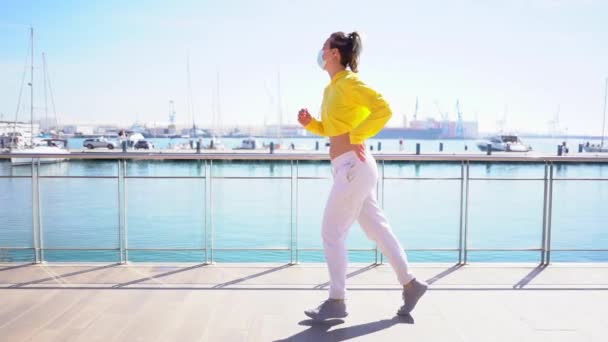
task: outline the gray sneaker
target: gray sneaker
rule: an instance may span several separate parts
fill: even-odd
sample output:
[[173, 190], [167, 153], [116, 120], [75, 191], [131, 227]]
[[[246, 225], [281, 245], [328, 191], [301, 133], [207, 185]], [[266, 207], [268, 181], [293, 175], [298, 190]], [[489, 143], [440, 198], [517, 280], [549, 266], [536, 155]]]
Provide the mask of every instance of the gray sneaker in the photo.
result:
[[424, 282], [419, 281], [414, 279], [410, 288], [404, 289], [402, 294], [404, 305], [398, 310], [397, 314], [403, 316], [408, 315], [415, 307], [420, 298], [424, 295], [428, 288], [428, 285]]
[[323, 302], [318, 307], [313, 309], [307, 310], [304, 313], [309, 317], [316, 321], [321, 321], [334, 318], [343, 318], [347, 316], [346, 307], [344, 301], [336, 301], [328, 299]]

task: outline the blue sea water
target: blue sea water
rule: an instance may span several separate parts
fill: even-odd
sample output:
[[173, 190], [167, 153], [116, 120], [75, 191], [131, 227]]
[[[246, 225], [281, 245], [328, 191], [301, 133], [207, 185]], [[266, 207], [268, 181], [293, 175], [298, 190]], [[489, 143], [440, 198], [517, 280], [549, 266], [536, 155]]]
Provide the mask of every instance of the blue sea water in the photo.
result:
[[[219, 262], [289, 262], [296, 258], [302, 262], [323, 262], [320, 227], [325, 200], [332, 183], [328, 162], [214, 162], [212, 168], [204, 161], [143, 161], [127, 162], [126, 197], [126, 235], [129, 261], [151, 261], [200, 262], [213, 260]], [[458, 249], [460, 234], [460, 179], [461, 167], [458, 163], [385, 162], [381, 169], [387, 179], [379, 183], [379, 197], [394, 231], [413, 262], [452, 262], [458, 260], [458, 251], [433, 251], [424, 249]], [[40, 211], [44, 259], [48, 261], [118, 261], [120, 210], [117, 178], [46, 178], [40, 179]], [[543, 217], [544, 164], [475, 163], [470, 166], [467, 243], [470, 249], [518, 249], [541, 248]], [[551, 223], [551, 247], [557, 249], [608, 249], [608, 181], [564, 180], [574, 178], [608, 178], [608, 164], [557, 164], [555, 168]], [[33, 247], [32, 186], [30, 178], [0, 178], [0, 247]], [[41, 165], [40, 176], [84, 176], [115, 177], [119, 171], [117, 161], [72, 160], [64, 163]], [[347, 240], [350, 261], [373, 262], [377, 257], [375, 246], [355, 223]], [[540, 251], [469, 251], [469, 261], [540, 261]], [[553, 251], [552, 261], [608, 261], [608, 252], [563, 252]], [[33, 260], [33, 250], [0, 250], [0, 262]], [[0, 166], [0, 176], [30, 176], [32, 167], [14, 167], [2, 159]], [[491, 180], [491, 178], [526, 178], [522, 180]], [[144, 178], [151, 177], [194, 177], [190, 178]], [[158, 248], [175, 250], [153, 251]], [[260, 249], [247, 251], [242, 248]]]

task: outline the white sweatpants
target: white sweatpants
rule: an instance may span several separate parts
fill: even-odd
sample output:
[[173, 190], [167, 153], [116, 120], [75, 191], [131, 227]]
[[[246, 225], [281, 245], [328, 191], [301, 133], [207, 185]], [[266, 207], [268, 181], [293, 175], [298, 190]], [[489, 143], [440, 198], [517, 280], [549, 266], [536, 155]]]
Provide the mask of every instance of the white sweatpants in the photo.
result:
[[401, 284], [406, 284], [414, 278], [408, 267], [407, 257], [401, 245], [394, 235], [388, 222], [376, 199], [376, 186], [378, 179], [378, 171], [375, 159], [367, 152], [365, 162], [361, 161], [353, 151], [342, 154], [331, 162], [334, 181], [324, 212], [322, 228], [322, 234], [324, 249], [330, 277], [329, 298], [341, 299], [346, 297], [346, 276], [348, 259], [345, 241], [349, 230], [356, 219], [370, 240], [375, 241], [383, 254], [387, 257]]

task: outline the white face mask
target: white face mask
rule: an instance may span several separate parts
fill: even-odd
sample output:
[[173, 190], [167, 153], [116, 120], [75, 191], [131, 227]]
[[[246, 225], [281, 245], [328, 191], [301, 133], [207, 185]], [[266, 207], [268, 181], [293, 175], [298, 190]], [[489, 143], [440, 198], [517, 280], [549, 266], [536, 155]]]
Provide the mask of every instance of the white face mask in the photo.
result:
[[324, 70], [325, 70], [326, 62], [323, 58], [323, 50], [320, 50], [317, 57], [317, 62], [320, 68]]

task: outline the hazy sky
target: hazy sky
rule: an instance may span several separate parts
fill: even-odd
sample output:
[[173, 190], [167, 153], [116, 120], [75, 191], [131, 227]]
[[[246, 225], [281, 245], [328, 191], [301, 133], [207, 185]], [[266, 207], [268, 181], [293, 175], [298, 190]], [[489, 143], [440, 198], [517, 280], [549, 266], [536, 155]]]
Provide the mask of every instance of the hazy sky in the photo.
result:
[[[36, 60], [35, 96], [36, 116], [45, 116], [40, 52], [46, 53], [60, 123], [82, 122], [129, 124], [137, 119], [141, 122], [168, 122], [169, 100], [174, 99], [178, 122], [189, 122], [186, 61], [189, 54], [195, 122], [202, 125], [210, 125], [218, 77], [222, 122], [226, 124], [257, 125], [278, 122], [278, 85], [279, 73], [284, 122], [294, 124], [298, 108], [305, 107], [317, 114], [328, 77], [316, 64], [316, 55], [328, 35], [335, 31], [360, 31], [364, 37], [360, 77], [388, 99], [395, 113], [389, 125], [401, 125], [405, 113], [411, 120], [417, 96], [420, 103], [419, 115], [438, 118], [438, 107], [455, 119], [455, 103], [459, 98], [465, 120], [478, 119], [482, 131], [494, 130], [507, 109], [507, 128], [545, 133], [558, 111], [561, 127], [571, 133], [601, 134], [605, 79], [608, 75], [608, 1], [577, 0], [433, 1], [329, 1], [325, 0], [203, 1], [54, 1], [0, 0], [0, 114], [4, 120], [13, 120], [29, 41], [29, 25], [35, 28]], [[19, 112], [19, 120], [29, 120], [28, 108]], [[23, 99], [29, 106], [29, 95]]]

